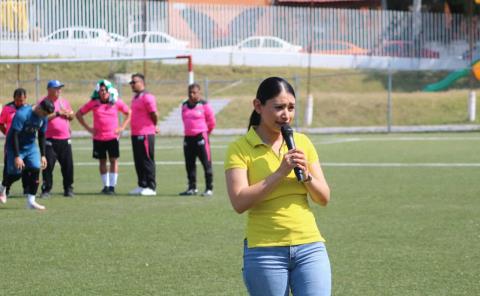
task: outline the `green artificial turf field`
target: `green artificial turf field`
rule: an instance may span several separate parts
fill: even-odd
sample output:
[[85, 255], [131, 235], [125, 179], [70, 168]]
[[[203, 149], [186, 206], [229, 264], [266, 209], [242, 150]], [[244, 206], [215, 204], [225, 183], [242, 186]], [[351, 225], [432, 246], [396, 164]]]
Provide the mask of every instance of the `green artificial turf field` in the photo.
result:
[[[121, 142], [120, 174], [116, 197], [98, 195], [102, 187], [96, 161], [91, 158], [91, 141], [86, 139], [73, 139], [75, 166], [75, 199], [61, 197], [61, 180], [59, 166], [55, 171], [53, 198], [38, 201], [48, 207], [45, 212], [25, 210], [25, 199], [20, 196], [20, 183], [12, 187], [13, 195], [6, 205], [0, 205], [0, 295], [247, 295], [241, 277], [243, 232], [246, 215], [237, 215], [231, 207], [224, 186], [223, 159], [227, 144], [236, 137], [216, 137], [211, 138], [215, 177], [214, 198], [182, 197], [176, 195], [186, 188], [186, 176], [183, 163], [182, 139], [162, 137], [157, 139], [157, 197], [135, 197], [125, 194], [136, 186], [136, 176], [133, 166], [129, 138], [123, 138]], [[332, 199], [327, 208], [312, 205], [321, 232], [325, 236], [333, 271], [333, 295], [480, 295], [479, 276], [480, 248], [480, 172], [479, 133], [446, 134], [340, 135], [310, 135], [317, 148], [327, 180], [332, 190]], [[199, 189], [203, 190], [203, 172], [198, 164]]]

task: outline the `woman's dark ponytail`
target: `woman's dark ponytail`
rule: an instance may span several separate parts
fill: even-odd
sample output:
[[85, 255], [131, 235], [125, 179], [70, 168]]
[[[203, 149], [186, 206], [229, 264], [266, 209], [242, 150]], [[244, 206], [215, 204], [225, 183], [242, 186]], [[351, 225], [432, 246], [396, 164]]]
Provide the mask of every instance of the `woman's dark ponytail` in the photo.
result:
[[258, 113], [254, 110], [251, 115], [250, 117], [248, 129], [249, 129], [253, 126], [258, 126], [260, 124], [261, 118], [260, 114]]

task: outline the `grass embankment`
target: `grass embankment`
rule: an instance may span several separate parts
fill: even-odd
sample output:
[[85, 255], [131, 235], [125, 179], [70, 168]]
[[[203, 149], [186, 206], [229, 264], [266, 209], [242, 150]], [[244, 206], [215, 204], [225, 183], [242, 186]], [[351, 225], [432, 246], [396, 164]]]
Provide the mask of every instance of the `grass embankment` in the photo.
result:
[[[385, 125], [387, 120], [387, 74], [379, 71], [339, 70], [313, 69], [310, 90], [314, 98], [314, 109], [313, 126], [352, 126]], [[308, 89], [307, 82], [307, 69], [287, 67], [280, 68], [272, 67], [227, 67], [199, 66], [195, 69], [195, 78], [203, 86], [208, 78], [208, 98], [228, 98], [233, 101], [217, 115], [219, 128], [233, 128], [245, 126], [251, 111], [251, 102], [255, 95], [259, 82], [269, 76], [281, 76], [287, 78], [297, 90], [297, 121], [302, 123]], [[456, 82], [449, 91], [434, 93], [426, 93], [421, 91], [426, 84], [439, 81], [447, 72], [399, 72], [393, 74], [392, 95], [393, 112], [392, 116], [394, 125], [440, 124], [467, 123], [468, 78], [464, 78]], [[119, 63], [80, 63], [63, 65], [49, 64], [41, 65], [40, 70], [41, 83], [39, 96], [45, 94], [44, 85], [48, 79], [59, 79], [65, 82], [64, 96], [69, 98], [75, 110], [88, 100], [96, 80], [103, 78], [113, 78], [114, 73], [144, 72], [143, 62]], [[170, 65], [148, 62], [146, 68], [149, 90], [157, 96], [161, 115], [165, 116], [186, 97], [186, 88], [187, 74], [185, 65]], [[16, 66], [0, 65], [0, 89], [1, 103], [7, 102], [15, 86]], [[30, 99], [35, 97], [35, 67], [31, 65], [22, 65], [20, 69], [21, 85], [28, 90]], [[123, 85], [119, 90], [125, 101], [130, 102], [131, 92], [128, 85]], [[81, 129], [76, 122], [72, 128]]]

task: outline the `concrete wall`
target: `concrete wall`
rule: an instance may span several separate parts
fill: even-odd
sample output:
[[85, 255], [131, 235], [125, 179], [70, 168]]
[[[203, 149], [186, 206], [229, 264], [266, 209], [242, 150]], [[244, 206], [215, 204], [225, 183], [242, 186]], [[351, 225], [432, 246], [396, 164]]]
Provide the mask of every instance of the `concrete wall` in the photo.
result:
[[[437, 59], [385, 57], [342, 55], [327, 55], [313, 54], [311, 58], [311, 67], [318, 68], [371, 69], [387, 69], [408, 71], [427, 70], [455, 70], [467, 67], [468, 63], [460, 58], [446, 57]], [[187, 50], [159, 50], [146, 52], [148, 56], [171, 57], [182, 54], [192, 54], [194, 65], [241, 66], [272, 66], [283, 67], [287, 66], [302, 67], [308, 67], [309, 57], [307, 53], [248, 53], [205, 50], [197, 49]], [[49, 44], [25, 41], [21, 43], [19, 52], [21, 58], [32, 57], [49, 57], [106, 58], [114, 56], [115, 49], [104, 46], [53, 46]], [[17, 56], [17, 43], [13, 41], [3, 41], [0, 45], [0, 56], [13, 58]]]

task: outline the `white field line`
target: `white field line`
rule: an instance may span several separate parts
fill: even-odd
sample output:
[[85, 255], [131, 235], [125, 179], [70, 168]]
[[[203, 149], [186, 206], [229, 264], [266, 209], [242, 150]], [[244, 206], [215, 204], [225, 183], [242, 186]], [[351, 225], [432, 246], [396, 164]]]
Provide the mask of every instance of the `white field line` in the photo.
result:
[[[400, 168], [404, 167], [431, 168], [461, 168], [476, 167], [480, 167], [480, 163], [333, 163], [327, 162], [322, 164], [323, 167], [355, 167], [378, 168]], [[184, 166], [184, 161], [156, 161], [157, 166], [158, 165], [174, 166], [179, 165]], [[98, 162], [75, 162], [75, 166], [98, 166]], [[124, 166], [132, 166], [135, 164], [132, 162], [119, 162], [119, 165]], [[225, 163], [222, 161], [213, 161], [213, 165], [222, 165]]]
[[[183, 149], [183, 145], [174, 145], [162, 146], [156, 145], [155, 150], [166, 150]], [[76, 146], [74, 145], [72, 149], [74, 151], [92, 151], [93, 147], [94, 146]], [[229, 146], [227, 145], [211, 145], [210, 147], [213, 149], [225, 149]], [[120, 145], [120, 150], [131, 150], [131, 146], [124, 146]]]
[[337, 144], [341, 143], [356, 142], [361, 141], [361, 139], [359, 138], [347, 138], [345, 139], [337, 139], [325, 140], [317, 142], [313, 142], [314, 144], [321, 145]]
[[322, 166], [327, 167], [367, 167], [376, 168], [380, 167], [395, 168], [407, 167], [428, 168], [453, 168], [476, 167], [480, 167], [480, 163], [322, 163]]
[[404, 136], [406, 137], [390, 137], [386, 138], [378, 137], [371, 137], [359, 138], [360, 140], [371, 141], [384, 140], [389, 141], [387, 140], [398, 141], [451, 141], [456, 141], [460, 140], [465, 141], [479, 141], [480, 137], [440, 137], [436, 136], [424, 137]]
[[[405, 141], [480, 141], [480, 137], [391, 137], [387, 138], [375, 137], [370, 137], [366, 138], [347, 138], [329, 139], [312, 142], [317, 145], [322, 145], [337, 144], [353, 142], [372, 141], [384, 142]], [[155, 150], [163, 150], [178, 149], [183, 147], [180, 140], [179, 144], [175, 145], [170, 144], [168, 145], [162, 145], [157, 143]], [[79, 146], [74, 145], [73, 150], [84, 151], [82, 150], [91, 151], [92, 147], [90, 144], [86, 146], [83, 145]], [[229, 142], [224, 142], [224, 145], [220, 144], [215, 144], [210, 146], [211, 148], [216, 149], [227, 149]], [[131, 150], [131, 145], [120, 145], [120, 150]]]
[[350, 142], [373, 141], [383, 142], [406, 141], [480, 141], [480, 137], [366, 137], [364, 138], [356, 137], [354, 138], [343, 138], [326, 140], [316, 141], [312, 142], [315, 144], [326, 145], [331, 144], [346, 143]]

